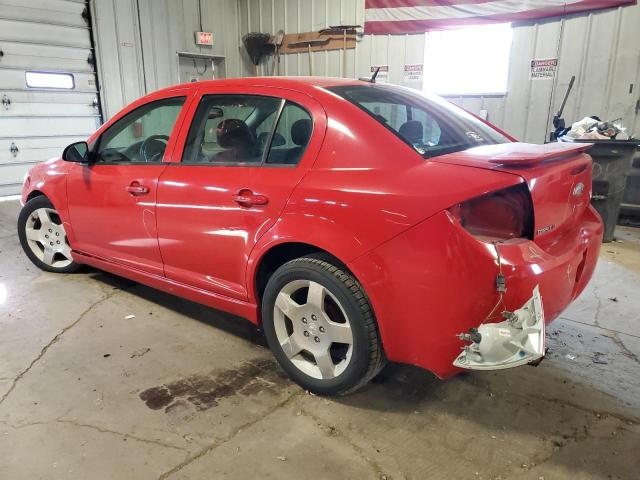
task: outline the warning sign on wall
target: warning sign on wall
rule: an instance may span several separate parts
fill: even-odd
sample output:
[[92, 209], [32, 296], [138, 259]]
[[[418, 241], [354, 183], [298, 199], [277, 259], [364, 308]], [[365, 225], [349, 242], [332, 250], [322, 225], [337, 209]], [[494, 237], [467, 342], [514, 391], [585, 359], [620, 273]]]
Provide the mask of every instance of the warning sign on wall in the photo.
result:
[[423, 64], [404, 64], [404, 85], [409, 87], [418, 89], [422, 89], [423, 83]]
[[552, 59], [535, 59], [531, 60], [530, 69], [530, 80], [540, 80], [551, 79], [555, 78], [558, 62], [558, 58]]

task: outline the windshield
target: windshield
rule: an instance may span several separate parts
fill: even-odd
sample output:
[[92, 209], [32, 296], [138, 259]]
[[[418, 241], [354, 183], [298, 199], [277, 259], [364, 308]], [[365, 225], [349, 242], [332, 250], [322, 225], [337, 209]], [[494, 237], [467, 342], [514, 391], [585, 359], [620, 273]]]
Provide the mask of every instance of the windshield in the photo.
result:
[[329, 87], [328, 90], [344, 98], [360, 108], [377, 120], [426, 158], [464, 150], [477, 146], [511, 142], [508, 138], [465, 111], [436, 96], [427, 95], [417, 91], [395, 86], [370, 84]]

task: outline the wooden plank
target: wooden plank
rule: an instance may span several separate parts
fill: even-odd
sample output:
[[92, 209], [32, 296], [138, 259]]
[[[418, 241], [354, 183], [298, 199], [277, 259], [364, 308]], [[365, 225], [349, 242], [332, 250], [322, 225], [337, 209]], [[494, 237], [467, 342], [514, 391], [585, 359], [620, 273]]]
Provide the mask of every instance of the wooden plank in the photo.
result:
[[282, 46], [280, 49], [280, 54], [290, 54], [305, 53], [309, 51], [309, 43], [311, 42], [310, 51], [314, 52], [336, 50], [340, 50], [346, 47], [346, 49], [355, 49], [356, 45], [356, 34], [348, 34], [346, 37], [346, 44], [341, 34], [333, 35], [322, 35], [318, 32], [302, 32], [304, 33], [285, 34]]

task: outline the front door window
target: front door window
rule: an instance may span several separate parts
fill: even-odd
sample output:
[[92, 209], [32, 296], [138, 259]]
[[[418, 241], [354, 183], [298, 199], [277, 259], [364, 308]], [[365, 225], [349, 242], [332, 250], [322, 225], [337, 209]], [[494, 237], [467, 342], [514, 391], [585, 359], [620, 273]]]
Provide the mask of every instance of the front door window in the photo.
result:
[[165, 150], [174, 125], [185, 101], [185, 97], [175, 97], [146, 104], [130, 113], [115, 123], [101, 137], [96, 154], [96, 161], [100, 163], [158, 163], [162, 162]]

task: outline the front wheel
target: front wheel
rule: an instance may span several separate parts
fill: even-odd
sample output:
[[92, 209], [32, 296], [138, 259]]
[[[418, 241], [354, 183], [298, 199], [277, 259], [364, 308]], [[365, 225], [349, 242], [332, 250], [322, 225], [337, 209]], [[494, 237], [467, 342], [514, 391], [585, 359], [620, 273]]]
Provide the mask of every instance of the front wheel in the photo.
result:
[[293, 260], [281, 266], [270, 278], [263, 296], [262, 309], [263, 326], [267, 342], [279, 363], [292, 379], [308, 391], [325, 395], [343, 395], [359, 389], [381, 370], [385, 360], [375, 319], [367, 296], [359, 282], [349, 273], [322, 258], [306, 257]]
[[65, 230], [59, 215], [49, 200], [43, 196], [38, 196], [27, 202], [20, 212], [18, 220], [18, 234], [22, 248], [31, 261], [42, 270], [61, 273], [69, 273], [77, 271], [81, 266], [72, 259], [71, 248], [68, 242]]

